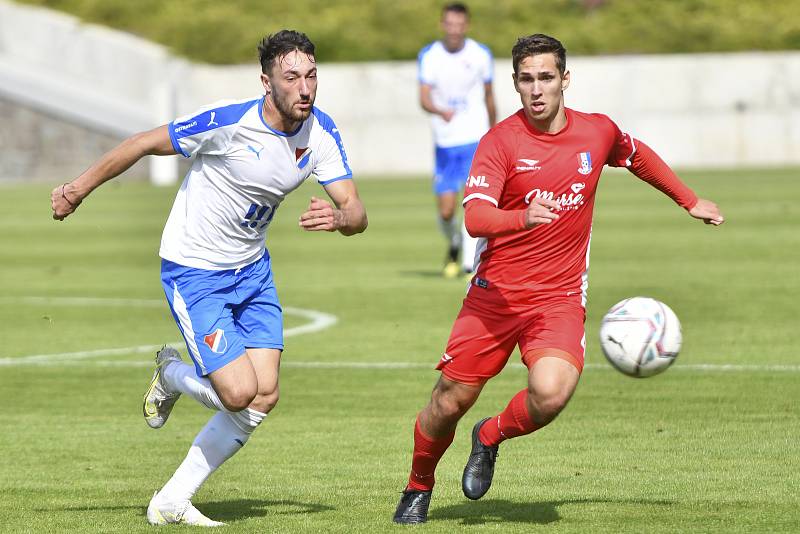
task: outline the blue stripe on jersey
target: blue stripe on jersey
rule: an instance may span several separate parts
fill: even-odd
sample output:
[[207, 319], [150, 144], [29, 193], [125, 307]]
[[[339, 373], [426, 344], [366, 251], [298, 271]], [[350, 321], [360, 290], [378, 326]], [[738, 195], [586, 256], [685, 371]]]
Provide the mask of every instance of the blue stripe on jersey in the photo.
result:
[[261, 102], [261, 106], [259, 110], [259, 116], [261, 119], [263, 125], [271, 132], [277, 135], [284, 137], [291, 137], [297, 134], [303, 126], [306, 121], [302, 121], [295, 131], [288, 133], [276, 130], [269, 126], [265, 120], [263, 114], [263, 102], [266, 97], [262, 97], [259, 101]]
[[[238, 103], [218, 108], [210, 109], [205, 111], [200, 114], [178, 123], [174, 122], [170, 123], [170, 136], [173, 143], [173, 147], [178, 144], [178, 140], [184, 137], [198, 134], [218, 128], [237, 123], [244, 115], [249, 110], [260, 100], [258, 99], [242, 103]], [[181, 149], [181, 153], [185, 154]]]
[[429, 44], [421, 49], [418, 54], [417, 63], [418, 77], [418, 81], [422, 83], [429, 83], [422, 79], [421, 71], [422, 73], [422, 61], [425, 54], [433, 47], [436, 42]]
[[324, 186], [341, 180], [348, 179], [352, 179], [352, 174], [347, 174], [342, 176], [328, 180], [319, 183]]
[[185, 152], [178, 141], [175, 135], [174, 130], [174, 122], [168, 125], [168, 131], [171, 143], [176, 153], [188, 158], [191, 156]]
[[317, 120], [325, 131], [331, 135], [336, 143], [347, 175], [352, 176], [352, 171], [348, 164], [347, 158], [339, 131], [331, 117], [326, 114], [317, 108], [313, 106], [313, 113]]
[[489, 63], [490, 67], [488, 78], [484, 79], [485, 84], [493, 81], [493, 68], [494, 62], [492, 53], [488, 46], [479, 42], [475, 41], [476, 44], [487, 53], [489, 59]]

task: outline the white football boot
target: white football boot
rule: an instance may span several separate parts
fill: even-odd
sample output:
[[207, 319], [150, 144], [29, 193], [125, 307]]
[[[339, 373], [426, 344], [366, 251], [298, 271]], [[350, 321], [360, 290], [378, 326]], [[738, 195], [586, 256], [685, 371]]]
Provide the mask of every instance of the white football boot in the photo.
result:
[[145, 420], [150, 427], [156, 429], [162, 427], [166, 422], [176, 401], [180, 398], [181, 392], [170, 392], [163, 380], [163, 371], [167, 365], [173, 362], [182, 362], [180, 355], [175, 349], [166, 346], [157, 352], [155, 360], [156, 368], [151, 382], [144, 396], [143, 403], [143, 413]]
[[150, 502], [147, 509], [147, 520], [150, 525], [182, 524], [205, 527], [213, 527], [224, 526], [226, 523], [215, 521], [205, 516], [198, 510], [188, 500], [180, 503], [175, 503], [163, 502], [160, 498], [158, 492], [156, 492]]

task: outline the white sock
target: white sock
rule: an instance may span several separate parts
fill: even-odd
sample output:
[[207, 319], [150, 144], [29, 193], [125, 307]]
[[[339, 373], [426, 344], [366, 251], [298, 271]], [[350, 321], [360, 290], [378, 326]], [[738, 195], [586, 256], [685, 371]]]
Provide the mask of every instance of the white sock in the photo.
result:
[[476, 259], [476, 253], [478, 238], [474, 238], [468, 233], [464, 224], [462, 223], [461, 231], [462, 239], [462, 270], [467, 273], [472, 273], [474, 270]]
[[163, 373], [164, 380], [171, 389], [188, 395], [210, 409], [225, 411], [226, 409], [211, 385], [210, 381], [206, 378], [197, 376], [194, 366], [186, 363], [180, 363], [176, 361], [170, 363], [164, 368]]
[[214, 471], [243, 447], [254, 430], [266, 416], [266, 414], [247, 408], [239, 412], [217, 412], [197, 435], [186, 457], [172, 477], [159, 492], [159, 498], [165, 502], [176, 503], [190, 500], [204, 482]]

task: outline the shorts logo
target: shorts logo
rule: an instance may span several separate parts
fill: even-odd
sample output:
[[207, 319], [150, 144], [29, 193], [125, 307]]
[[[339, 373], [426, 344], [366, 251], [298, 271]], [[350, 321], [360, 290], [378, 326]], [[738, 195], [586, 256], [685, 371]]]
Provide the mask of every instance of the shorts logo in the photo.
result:
[[591, 156], [590, 152], [582, 152], [578, 154], [578, 158], [580, 163], [580, 167], [578, 168], [578, 172], [583, 175], [589, 175], [592, 171], [592, 167]]
[[221, 329], [217, 329], [216, 331], [208, 335], [204, 336], [204, 343], [209, 347], [211, 351], [215, 353], [220, 354], [224, 353], [227, 348], [227, 340], [224, 331]]
[[441, 365], [442, 364], [446, 364], [450, 362], [453, 358], [447, 354], [445, 352], [440, 360]]

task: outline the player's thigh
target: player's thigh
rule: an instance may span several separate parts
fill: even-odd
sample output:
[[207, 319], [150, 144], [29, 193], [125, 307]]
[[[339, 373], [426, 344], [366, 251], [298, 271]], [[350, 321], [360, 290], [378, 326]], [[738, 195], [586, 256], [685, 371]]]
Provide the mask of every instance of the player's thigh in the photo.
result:
[[481, 303], [476, 303], [467, 297], [453, 326], [445, 351], [437, 367], [448, 380], [469, 386], [482, 386], [486, 381], [495, 376], [504, 368], [518, 340], [521, 323], [516, 314]]
[[273, 349], [280, 352], [284, 349], [282, 309], [273, 280], [269, 258], [264, 258], [241, 278], [236, 291], [244, 297], [241, 303], [233, 308], [233, 317], [237, 328], [247, 349]]
[[533, 368], [537, 361], [546, 357], [558, 358], [566, 362], [576, 369], [579, 375], [583, 370], [585, 351], [585, 310], [577, 300], [571, 298], [542, 305], [536, 306], [526, 318], [520, 335], [519, 346], [523, 362], [529, 370]]
[[258, 395], [270, 397], [264, 401], [268, 404], [277, 403], [278, 379], [281, 353], [283, 349], [283, 329], [282, 310], [272, 276], [270, 259], [265, 256], [240, 276], [237, 292], [245, 297], [241, 303], [233, 309], [233, 316], [247, 351], [247, 355], [257, 377]]
[[280, 363], [282, 351], [278, 349], [270, 348], [248, 348], [246, 352], [253, 368], [258, 382], [258, 395], [277, 395], [279, 384], [279, 375]]
[[210, 373], [208, 377], [214, 389], [226, 405], [235, 405], [243, 408], [255, 397], [258, 391], [258, 380], [256, 371], [244, 350], [239, 356], [222, 367]]
[[162, 261], [162, 284], [169, 305], [178, 326], [184, 338], [190, 356], [194, 363], [199, 376], [206, 376], [232, 363], [245, 353], [245, 345], [235, 322], [231, 307], [229, 287], [232, 282], [233, 271], [212, 271], [185, 267], [166, 261]]

